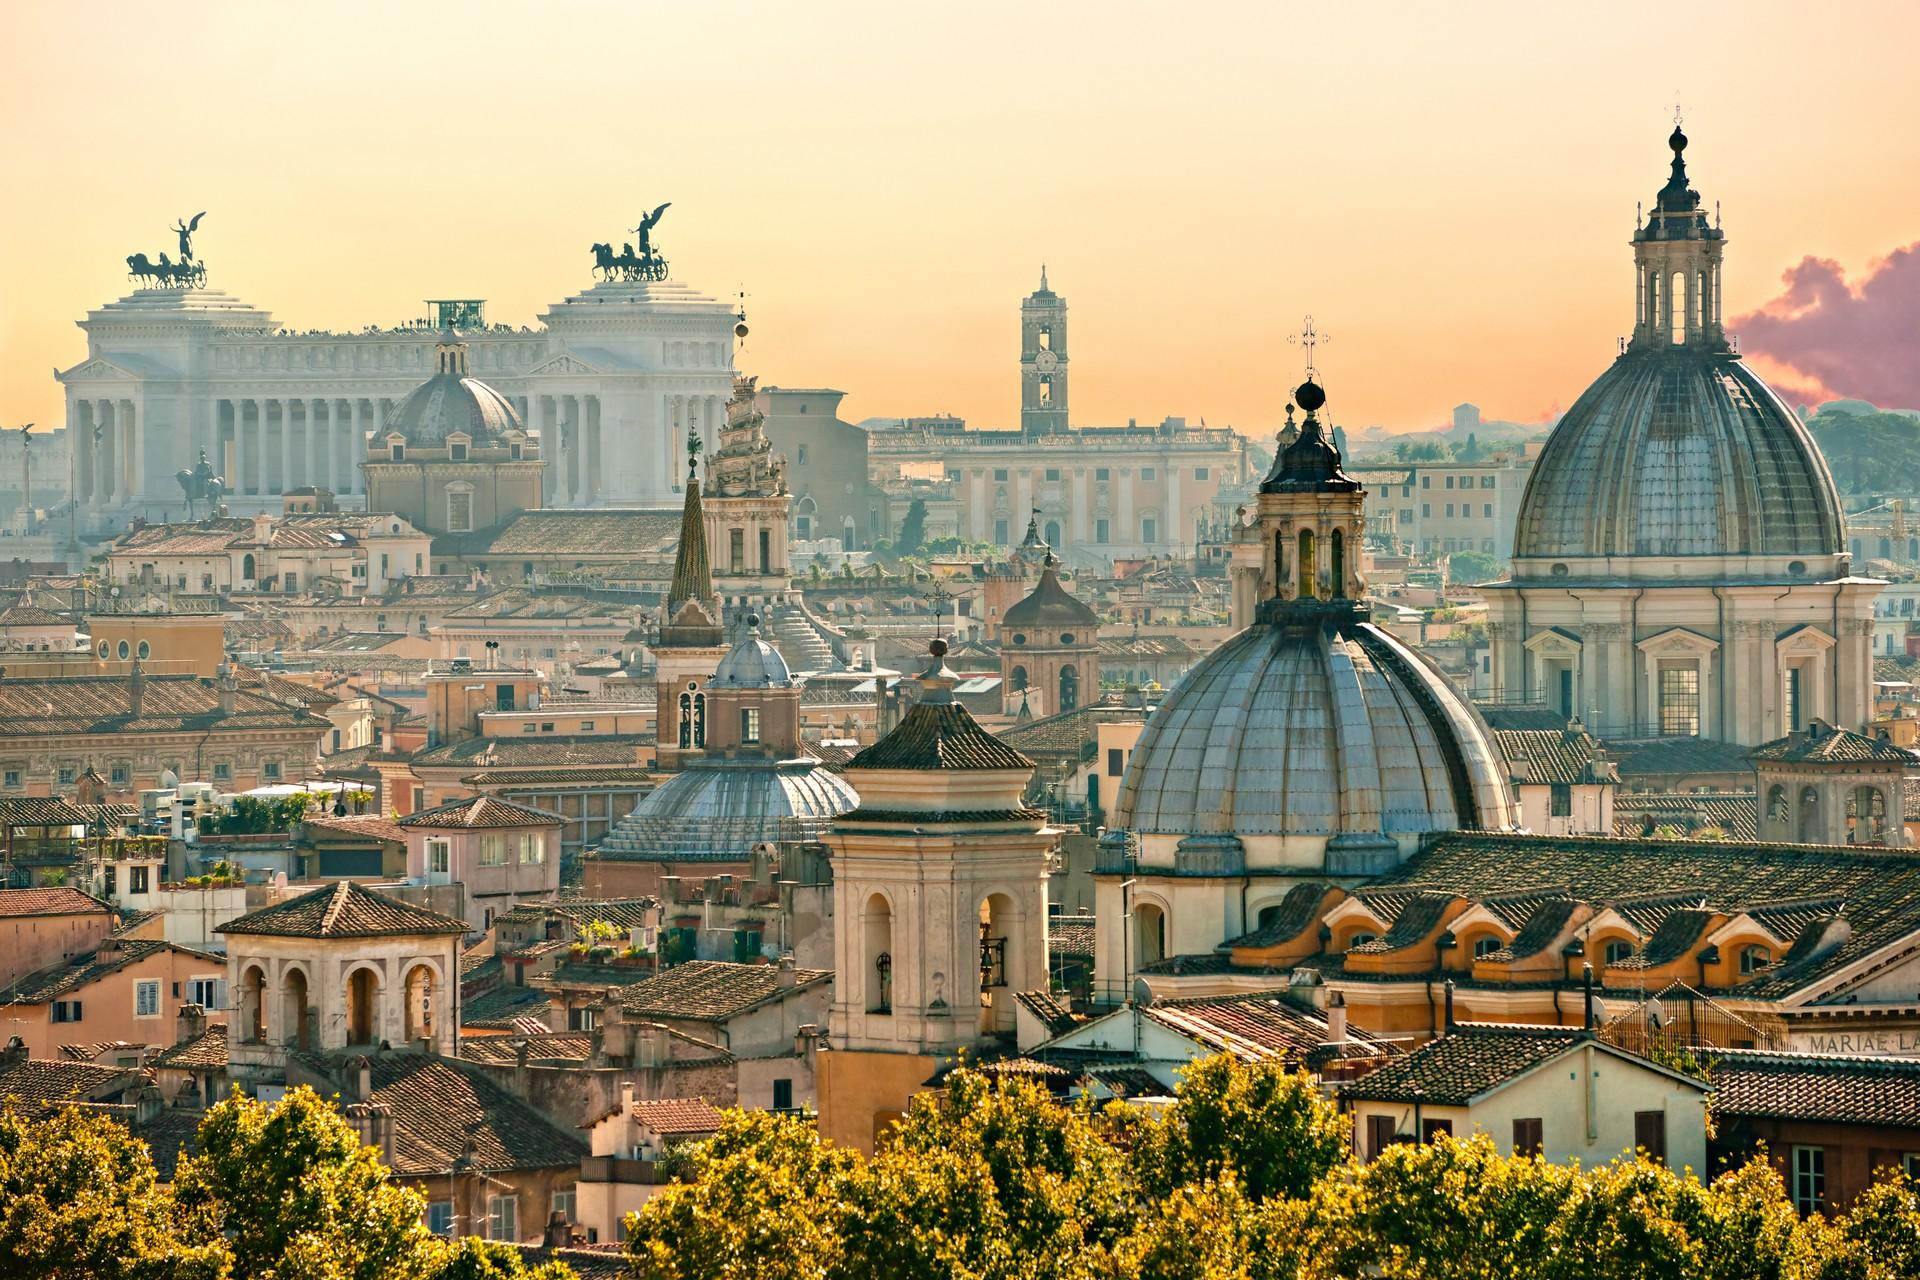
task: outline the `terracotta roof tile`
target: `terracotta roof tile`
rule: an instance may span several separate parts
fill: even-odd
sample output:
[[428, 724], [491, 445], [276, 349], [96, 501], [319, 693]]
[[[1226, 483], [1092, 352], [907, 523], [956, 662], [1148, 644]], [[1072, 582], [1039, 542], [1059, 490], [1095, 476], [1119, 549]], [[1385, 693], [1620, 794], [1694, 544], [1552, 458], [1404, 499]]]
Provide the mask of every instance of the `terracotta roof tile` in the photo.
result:
[[227, 1026], [221, 1023], [212, 1023], [201, 1034], [185, 1042], [168, 1047], [153, 1055], [148, 1061], [150, 1067], [201, 1071], [225, 1069], [228, 1064]]
[[1709, 1059], [1709, 1075], [1716, 1090], [1712, 1106], [1716, 1118], [1764, 1117], [1807, 1121], [1920, 1128], [1920, 1059], [1868, 1058], [1780, 1052], [1714, 1050]]
[[[627, 1014], [641, 1017], [670, 1018], [722, 1022], [782, 995], [779, 967], [712, 961], [691, 961], [625, 987], [620, 999]], [[795, 991], [831, 981], [832, 971], [804, 969], [795, 972]]]
[[1578, 1028], [1527, 1026], [1494, 1026], [1482, 1024], [1457, 1027], [1453, 1033], [1425, 1044], [1340, 1090], [1345, 1099], [1460, 1106], [1590, 1040], [1597, 1043], [1591, 1033]]
[[562, 815], [510, 801], [484, 795], [451, 801], [435, 808], [410, 814], [397, 820], [402, 828], [459, 829], [488, 829], [544, 827], [562, 824], [566, 821]]
[[717, 1132], [723, 1121], [723, 1113], [706, 1101], [699, 1099], [672, 1099], [642, 1100], [636, 1099], [631, 1106], [633, 1116], [642, 1124], [663, 1136], [705, 1135]]
[[1035, 763], [982, 729], [967, 710], [957, 703], [931, 703], [922, 701], [915, 704], [891, 732], [853, 757], [845, 767], [851, 770], [1031, 770]]
[[393, 1052], [372, 1057], [372, 1102], [387, 1105], [394, 1121], [395, 1172], [408, 1176], [448, 1174], [470, 1140], [474, 1146], [473, 1167], [485, 1172], [561, 1168], [576, 1165], [589, 1146], [574, 1134], [559, 1128], [526, 1103], [473, 1069], [444, 1058]]
[[465, 935], [467, 922], [399, 900], [349, 881], [342, 881], [242, 916], [216, 927], [220, 933], [292, 937], [321, 938], [439, 935]]
[[70, 1102], [110, 1099], [141, 1081], [137, 1073], [122, 1068], [51, 1059], [29, 1059], [0, 1072], [0, 1106], [15, 1106], [30, 1115], [58, 1109]]
[[1764, 744], [1752, 750], [1752, 759], [1801, 763], [1853, 763], [1883, 761], [1891, 764], [1906, 765], [1918, 762], [1914, 754], [1885, 739], [1865, 735], [1836, 727], [1822, 725], [1814, 729], [1800, 731]]
[[25, 1004], [41, 1004], [57, 999], [128, 966], [170, 950], [200, 956], [217, 964], [224, 963], [224, 958], [178, 946], [159, 939], [117, 938], [100, 950], [73, 963], [49, 967], [27, 977], [14, 987], [11, 998], [4, 1003]]
[[[1235, 996], [1166, 1000], [1145, 1007], [1146, 1017], [1213, 1050], [1255, 1060], [1273, 1059], [1304, 1063], [1325, 1048], [1329, 1032], [1324, 1018], [1288, 1003], [1283, 992], [1269, 991]], [[1352, 1039], [1371, 1043], [1362, 1033], [1349, 1032]]]
[[494, 1065], [513, 1065], [518, 1059], [521, 1044], [527, 1045], [529, 1061], [561, 1061], [584, 1063], [592, 1058], [594, 1049], [593, 1036], [585, 1032], [554, 1032], [544, 1028], [536, 1033], [472, 1038], [463, 1043], [459, 1056], [465, 1060]]
[[52, 887], [48, 888], [0, 890], [0, 918], [105, 913], [110, 915], [115, 911], [111, 905], [71, 887]]

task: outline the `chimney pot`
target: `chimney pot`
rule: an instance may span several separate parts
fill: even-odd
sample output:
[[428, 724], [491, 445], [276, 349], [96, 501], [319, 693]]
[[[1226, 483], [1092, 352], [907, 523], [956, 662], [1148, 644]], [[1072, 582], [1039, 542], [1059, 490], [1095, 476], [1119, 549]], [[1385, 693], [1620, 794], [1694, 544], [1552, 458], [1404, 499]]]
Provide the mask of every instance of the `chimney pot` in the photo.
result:
[[1330, 995], [1326, 1010], [1326, 1017], [1328, 1028], [1328, 1044], [1343, 1045], [1348, 1042], [1348, 1013], [1343, 996], [1337, 991]]

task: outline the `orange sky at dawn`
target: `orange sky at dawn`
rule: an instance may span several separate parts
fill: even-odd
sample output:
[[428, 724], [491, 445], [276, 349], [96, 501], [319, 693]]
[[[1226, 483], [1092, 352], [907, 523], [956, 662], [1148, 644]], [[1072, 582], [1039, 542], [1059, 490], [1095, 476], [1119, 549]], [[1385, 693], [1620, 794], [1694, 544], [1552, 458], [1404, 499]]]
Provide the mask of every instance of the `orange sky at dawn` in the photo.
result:
[[1684, 98], [1693, 184], [1726, 211], [1729, 317], [1763, 305], [1807, 254], [1859, 271], [1920, 236], [1920, 152], [1910, 79], [1920, 15], [1914, 4], [1380, 5], [1280, 4], [358, 3], [150, 5], [17, 1], [0, 8], [0, 425], [61, 423], [62, 398], [50, 372], [85, 355], [76, 318], [129, 290], [123, 258], [172, 248], [172, 221], [208, 209], [196, 244], [215, 284], [298, 328], [351, 329], [415, 317], [425, 297], [485, 296], [491, 319], [519, 324], [591, 282], [588, 244], [621, 237], [643, 207], [674, 202], [655, 235], [680, 279], [719, 296], [746, 287], [752, 334], [737, 363], [767, 383], [843, 387], [847, 417], [953, 412], [982, 427], [1017, 421], [1017, 304], [1044, 262], [1071, 306], [1072, 417], [1083, 425], [1176, 415], [1269, 432], [1302, 363], [1285, 339], [1309, 310], [1332, 339], [1319, 358], [1338, 422], [1403, 430], [1438, 424], [1463, 399], [1494, 417], [1534, 420], [1565, 407], [1607, 363], [1630, 319], [1632, 214], [1664, 182], [1675, 90]]

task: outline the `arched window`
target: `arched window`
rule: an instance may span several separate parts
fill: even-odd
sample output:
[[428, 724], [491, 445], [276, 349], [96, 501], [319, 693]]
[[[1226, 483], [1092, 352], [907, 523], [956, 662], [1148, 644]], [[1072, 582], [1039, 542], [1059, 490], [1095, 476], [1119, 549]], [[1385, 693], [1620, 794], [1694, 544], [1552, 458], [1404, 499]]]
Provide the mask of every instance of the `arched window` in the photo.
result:
[[1604, 963], [1609, 966], [1620, 964], [1630, 959], [1634, 953], [1633, 943], [1623, 939], [1615, 939], [1607, 942], [1604, 949]]
[[1684, 273], [1677, 272], [1672, 275], [1670, 283], [1671, 295], [1668, 300], [1668, 314], [1670, 321], [1670, 341], [1675, 344], [1683, 344], [1686, 338], [1687, 312]]
[[1010, 671], [1010, 684], [1013, 692], [1021, 692], [1028, 688], [1029, 675], [1026, 668], [1022, 665], [1016, 665]]
[[1165, 958], [1166, 944], [1166, 925], [1165, 914], [1161, 907], [1150, 903], [1141, 903], [1134, 907], [1134, 933], [1133, 966], [1135, 970], [1156, 963]]
[[1344, 538], [1343, 531], [1337, 528], [1330, 533], [1331, 591], [1334, 599], [1343, 599], [1347, 597], [1344, 558]]
[[304, 971], [296, 968], [286, 972], [283, 982], [281, 1039], [284, 1045], [302, 1050], [315, 1048], [307, 980]]
[[256, 576], [256, 561], [253, 553], [243, 554], [241, 570], [242, 579], [251, 582]]
[[680, 749], [690, 749], [693, 745], [693, 695], [689, 693], [681, 693], [678, 698], [680, 718], [678, 739]]
[[1349, 937], [1346, 948], [1349, 951], [1377, 940], [1377, 935], [1371, 932], [1362, 931], [1356, 933]]
[[1281, 593], [1288, 578], [1286, 552], [1287, 536], [1284, 532], [1276, 531], [1274, 535], [1274, 581], [1277, 594]]
[[1265, 929], [1274, 924], [1278, 919], [1282, 908], [1280, 904], [1273, 904], [1261, 908], [1258, 913], [1256, 923], [1256, 929]]
[[1744, 947], [1739, 954], [1740, 972], [1743, 976], [1757, 973], [1771, 964], [1772, 958], [1770, 948], [1756, 944]]
[[1059, 711], [1069, 711], [1078, 707], [1078, 676], [1074, 665], [1062, 666], [1059, 676]]
[[1046, 523], [1044, 530], [1044, 537], [1049, 547], [1056, 549], [1060, 548], [1062, 544], [1061, 535], [1061, 527], [1058, 521], [1051, 520]]
[[434, 1005], [436, 994], [436, 986], [432, 969], [425, 964], [417, 964], [407, 972], [405, 983], [405, 1038], [411, 1044], [423, 1039], [432, 1040], [434, 1033]]
[[239, 1011], [243, 1043], [262, 1044], [266, 1037], [265, 1010], [265, 973], [259, 966], [249, 966], [243, 974], [239, 993], [240, 1003]]
[[347, 1042], [351, 1045], [365, 1045], [375, 1043], [377, 1032], [376, 1010], [379, 983], [376, 974], [370, 969], [363, 968], [355, 970], [349, 977], [347, 993]]
[[875, 893], [868, 900], [864, 919], [865, 953], [864, 978], [868, 985], [867, 1011], [884, 1013], [891, 1011], [892, 953], [893, 946], [891, 906], [885, 896]]
[[1798, 817], [1796, 839], [1803, 843], [1821, 842], [1821, 821], [1819, 811], [1819, 795], [1816, 787], [1808, 786], [1801, 789], [1798, 804]]
[[1766, 815], [1769, 823], [1785, 827], [1790, 821], [1790, 810], [1784, 786], [1776, 784], [1768, 790]]
[[1850, 789], [1847, 801], [1847, 837], [1849, 843], [1864, 844], [1885, 844], [1887, 830], [1885, 792], [1877, 786], [1861, 785]]
[[1489, 935], [1476, 940], [1473, 946], [1473, 955], [1475, 959], [1483, 958], [1503, 948], [1502, 940], [1496, 936]]
[[1298, 584], [1297, 597], [1301, 599], [1315, 599], [1314, 569], [1315, 552], [1313, 531], [1302, 529], [1298, 535]]
[[692, 731], [693, 745], [697, 748], [703, 748], [706, 744], [706, 725], [705, 721], [706, 699], [703, 692], [696, 692], [692, 699]]

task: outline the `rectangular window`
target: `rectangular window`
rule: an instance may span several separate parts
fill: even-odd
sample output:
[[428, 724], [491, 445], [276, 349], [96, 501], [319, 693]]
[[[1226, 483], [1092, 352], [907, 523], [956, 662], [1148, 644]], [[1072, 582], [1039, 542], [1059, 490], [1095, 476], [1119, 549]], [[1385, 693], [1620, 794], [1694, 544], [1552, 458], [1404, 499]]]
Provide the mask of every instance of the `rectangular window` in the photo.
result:
[[1206, 467], [1196, 467], [1194, 470], [1194, 479], [1197, 481], [1205, 481], [1209, 479], [1210, 475], [1210, 469]]
[[1152, 544], [1157, 542], [1157, 521], [1152, 517], [1143, 517], [1141, 523], [1141, 539], [1143, 543]]
[[1661, 661], [1659, 669], [1659, 733], [1664, 736], [1697, 736], [1700, 731], [1700, 704], [1699, 671], [1697, 663], [1690, 661]]
[[449, 491], [447, 495], [448, 509], [448, 526], [450, 532], [467, 532], [471, 530], [472, 524], [471, 494], [457, 491]]
[[56, 1023], [76, 1023], [82, 1020], [82, 1001], [56, 1001], [53, 1006], [53, 1012], [52, 1021]]
[[1445, 506], [1445, 514], [1446, 518], [1453, 518], [1455, 514], [1455, 504], [1448, 502]]
[[1423, 519], [1430, 519], [1432, 514], [1432, 508], [1430, 503], [1423, 503], [1421, 506], [1421, 515]]
[[1444, 488], [1449, 489], [1454, 488], [1454, 484], [1455, 478], [1451, 475], [1444, 476]]
[[1110, 520], [1102, 518], [1095, 521], [1095, 540], [1097, 544], [1107, 544], [1110, 540]]
[[1783, 703], [1787, 711], [1785, 728], [1790, 732], [1799, 730], [1803, 725], [1803, 707], [1802, 694], [1803, 686], [1802, 669], [1796, 666], [1786, 668], [1783, 673]]
[[220, 762], [213, 765], [213, 779], [217, 782], [230, 782], [232, 777], [231, 763]]
[[779, 1078], [772, 1081], [772, 1107], [776, 1110], [787, 1110], [793, 1108], [793, 1081], [789, 1078]]
[[754, 707], [741, 708], [741, 740], [743, 744], [753, 745], [760, 743], [760, 708]]
[[1539, 1118], [1516, 1118], [1512, 1124], [1512, 1155], [1526, 1157], [1542, 1155], [1543, 1150], [1543, 1121]]
[[1110, 777], [1120, 777], [1124, 774], [1125, 754], [1121, 748], [1109, 748], [1107, 754], [1107, 772]]
[[1481, 475], [1480, 482], [1482, 489], [1491, 489], [1496, 487], [1496, 477], [1490, 474]]
[[1009, 473], [1008, 469], [1001, 468], [993, 470], [993, 477], [994, 481], [1003, 483], [1009, 481]]
[[769, 530], [763, 529], [758, 532], [759, 562], [759, 571], [763, 574], [768, 574], [772, 572], [771, 535]]
[[262, 770], [263, 778], [267, 780], [276, 781], [280, 779], [282, 770], [279, 761], [270, 761], [263, 764]]
[[160, 982], [156, 980], [143, 980], [135, 983], [135, 1017], [158, 1017], [160, 1002]]
[[22, 784], [22, 774], [20, 770], [10, 769], [4, 771], [4, 786], [10, 789], [18, 789]]
[[1107, 482], [1110, 478], [1110, 469], [1102, 467], [1095, 469], [1095, 480], [1099, 482]]
[[1792, 1194], [1796, 1209], [1804, 1216], [1820, 1211], [1825, 1206], [1825, 1148], [1816, 1146], [1794, 1146], [1792, 1150]]
[[796, 460], [797, 464], [803, 466], [807, 464], [808, 460], [808, 445], [802, 444], [797, 447], [796, 456]]
[[129, 868], [129, 892], [135, 894], [145, 894], [151, 891], [150, 878], [151, 869], [143, 865], [136, 865]]
[[730, 572], [740, 574], [745, 572], [745, 530], [737, 528], [729, 529], [729, 556]]
[[1422, 1142], [1431, 1143], [1441, 1136], [1451, 1136], [1453, 1131], [1451, 1119], [1425, 1118], [1422, 1124]]
[[1666, 1156], [1666, 1117], [1664, 1111], [1639, 1111], [1634, 1113], [1635, 1145], [1646, 1154], [1648, 1159], [1657, 1163], [1664, 1163]]
[[545, 845], [544, 832], [530, 831], [521, 833], [519, 850], [520, 862], [524, 865], [539, 865], [545, 861]]
[[1556, 783], [1550, 785], [1550, 817], [1571, 817], [1571, 785]]
[[221, 1008], [220, 995], [221, 978], [213, 977], [199, 977], [188, 980], [188, 1002], [197, 1005], [205, 1010], [215, 1011]]
[[516, 1241], [518, 1237], [517, 1222], [517, 1196], [488, 1196], [488, 1239], [498, 1241]]
[[454, 1230], [454, 1207], [452, 1201], [431, 1201], [427, 1207], [426, 1224], [429, 1231], [436, 1236], [451, 1238]]
[[503, 865], [505, 860], [505, 838], [501, 833], [486, 833], [481, 836], [479, 865], [484, 866], [496, 866]]
[[1143, 467], [1141, 470], [1141, 480], [1149, 482], [1156, 480], [1156, 470], [1152, 467]]
[[1370, 1158], [1377, 1157], [1393, 1144], [1396, 1136], [1396, 1122], [1394, 1117], [1389, 1115], [1372, 1115], [1367, 1118], [1367, 1140], [1366, 1155]]
[[[430, 873], [443, 875], [450, 874], [450, 842], [444, 839], [435, 839], [427, 842], [427, 851]], [[485, 862], [486, 838], [482, 839], [482, 861]], [[499, 837], [492, 837], [496, 842]]]
[[578, 726], [580, 732], [592, 732], [595, 728], [595, 721], [591, 720], [581, 720]]
[[1044, 479], [1049, 482], [1058, 482], [1061, 477], [1061, 473], [1059, 469], [1055, 468], [1049, 468], [1044, 471]]
[[75, 782], [77, 775], [76, 769], [72, 766], [62, 766], [57, 771], [57, 780], [60, 785], [70, 785]]
[[129, 784], [130, 774], [130, 767], [124, 764], [113, 764], [110, 769], [110, 781], [115, 785], [123, 786]]
[[576, 1197], [574, 1185], [554, 1190], [551, 1196], [551, 1211], [562, 1215], [569, 1224], [576, 1220]]
[[1420, 477], [1421, 488], [1426, 489], [1431, 489], [1431, 475], [1427, 474]]

